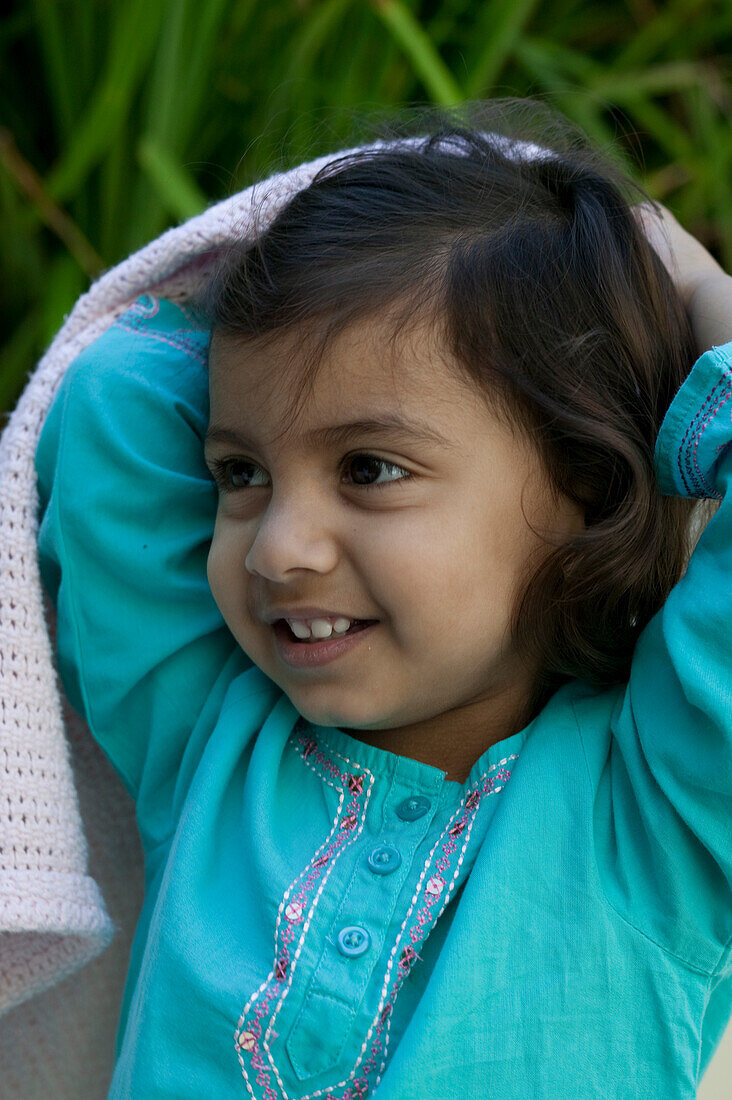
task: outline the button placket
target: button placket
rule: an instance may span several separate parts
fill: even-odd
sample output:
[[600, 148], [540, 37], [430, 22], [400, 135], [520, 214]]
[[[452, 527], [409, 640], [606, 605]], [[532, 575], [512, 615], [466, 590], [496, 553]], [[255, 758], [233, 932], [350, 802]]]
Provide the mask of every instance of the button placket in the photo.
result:
[[[325, 1071], [337, 1063], [348, 1043], [348, 1037], [359, 1016], [371, 1017], [377, 1006], [380, 987], [367, 993], [372, 975], [383, 957], [386, 939], [397, 903], [417, 850], [429, 828], [439, 793], [437, 784], [433, 798], [411, 794], [407, 797], [419, 799], [413, 819], [407, 820], [395, 814], [395, 804], [405, 800], [414, 772], [414, 761], [407, 761], [406, 776], [400, 775], [398, 762], [381, 810], [381, 832], [363, 840], [357, 853], [349, 880], [332, 921], [321, 956], [308, 983], [303, 1006], [286, 1041], [286, 1047], [297, 1077], [303, 1081]], [[319, 1013], [327, 1015], [330, 1022], [325, 1029], [318, 1029], [316, 1045], [309, 1022], [316, 1007]]]
[[[400, 1037], [399, 1021], [408, 1021], [409, 998], [405, 992], [404, 1012], [391, 1016], [399, 992], [444, 906], [455, 881], [455, 897], [471, 867], [481, 830], [476, 828], [471, 848], [463, 861], [472, 826], [472, 802], [482, 804], [476, 792], [463, 800], [462, 791], [449, 786], [451, 797], [443, 804], [441, 784], [423, 770], [391, 763], [374, 776], [367, 768], [375, 762], [367, 756], [355, 765], [359, 747], [337, 744], [323, 767], [324, 793], [342, 795], [327, 802], [334, 831], [345, 815], [340, 813], [343, 796], [338, 781], [352, 794], [359, 777], [345, 774], [346, 769], [360, 768], [371, 780], [369, 809], [352, 836], [356, 843], [344, 848], [332, 862], [315, 897], [319, 904], [308, 917], [311, 934], [292, 961], [297, 963], [297, 976], [286, 990], [278, 977], [269, 982], [265, 994], [272, 1005], [277, 995], [277, 1031], [263, 1032], [262, 1041], [279, 1040], [271, 1073], [255, 1041], [257, 1024], [267, 1022], [256, 1002], [262, 990], [254, 992], [240, 1020], [239, 1048], [248, 1070], [255, 1053], [260, 1059], [251, 1069], [274, 1087], [275, 1080], [293, 1096], [307, 1078], [310, 1095], [324, 1095], [333, 1084], [355, 1071], [354, 1091], [377, 1085], [391, 1047]], [[395, 847], [404, 858], [396, 873], [381, 875], [368, 865], [369, 856], [378, 847]], [[338, 932], [355, 930], [374, 936], [360, 956], [344, 957], [336, 942]], [[396, 814], [397, 804], [418, 797], [414, 790], [430, 795], [432, 812], [408, 822]], [[325, 956], [339, 961], [341, 979], [326, 989], [313, 979]], [[499, 791], [511, 776], [492, 764], [479, 778], [487, 795]], [[331, 857], [324, 844], [316, 850], [305, 871], [326, 865]], [[290, 899], [288, 906], [292, 920], [302, 921], [307, 911]], [[373, 922], [367, 917], [373, 897], [382, 902]], [[314, 1076], [331, 1070], [339, 1075], [315, 1081]], [[361, 944], [360, 936], [348, 937], [349, 947]], [[381, 922], [390, 935], [378, 939]], [[369, 1044], [366, 1060], [361, 1062], [365, 1041]], [[518, 757], [510, 756], [501, 766]]]
[[[362, 899], [358, 912], [354, 912], [354, 904], [350, 896], [355, 882], [358, 882], [359, 868], [358, 862], [338, 912], [332, 932], [342, 954], [352, 959], [364, 954], [373, 941], [376, 948], [368, 965], [365, 959], [360, 963], [364, 971], [363, 987], [365, 987], [383, 943], [393, 909], [404, 882], [405, 874], [391, 877], [402, 864], [402, 850], [405, 854], [406, 866], [410, 867], [416, 850], [426, 834], [432, 819], [438, 792], [432, 798], [419, 794], [412, 794], [400, 799], [391, 811], [388, 796], [384, 808], [385, 825], [389, 828], [389, 817], [393, 811], [405, 831], [401, 850], [393, 843], [384, 841], [376, 844], [361, 862], [361, 866], [365, 865], [377, 889], [368, 889]], [[359, 941], [359, 951], [343, 950], [341, 939], [355, 929], [363, 934], [365, 946]], [[337, 925], [346, 910], [363, 924], [343, 924], [338, 930]], [[322, 958], [315, 975], [320, 977], [319, 984], [328, 968]]]

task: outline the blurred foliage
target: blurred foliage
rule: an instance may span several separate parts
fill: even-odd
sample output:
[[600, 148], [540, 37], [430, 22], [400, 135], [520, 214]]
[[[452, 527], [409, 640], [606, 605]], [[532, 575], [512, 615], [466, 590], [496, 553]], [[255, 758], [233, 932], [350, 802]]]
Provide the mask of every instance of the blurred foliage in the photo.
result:
[[705, 0], [371, 0], [127, 0], [26, 0], [1, 25], [0, 213], [2, 228], [2, 358], [0, 408], [11, 409], [38, 357], [89, 280], [172, 225], [269, 172], [341, 145], [354, 136], [350, 110], [412, 102], [454, 103], [466, 98], [532, 94], [557, 106], [620, 159], [653, 196], [661, 200], [732, 269], [732, 98], [728, 79], [732, 29], [732, 3]]

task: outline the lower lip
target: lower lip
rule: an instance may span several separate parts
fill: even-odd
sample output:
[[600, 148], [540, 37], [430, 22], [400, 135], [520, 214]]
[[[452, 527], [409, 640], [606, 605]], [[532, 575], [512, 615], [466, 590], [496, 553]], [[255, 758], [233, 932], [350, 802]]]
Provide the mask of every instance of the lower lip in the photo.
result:
[[335, 660], [358, 646], [366, 637], [370, 636], [378, 621], [352, 633], [328, 638], [317, 642], [300, 642], [293, 641], [288, 627], [282, 622], [277, 622], [273, 628], [278, 652], [281, 658], [292, 667], [301, 668], [319, 667]]

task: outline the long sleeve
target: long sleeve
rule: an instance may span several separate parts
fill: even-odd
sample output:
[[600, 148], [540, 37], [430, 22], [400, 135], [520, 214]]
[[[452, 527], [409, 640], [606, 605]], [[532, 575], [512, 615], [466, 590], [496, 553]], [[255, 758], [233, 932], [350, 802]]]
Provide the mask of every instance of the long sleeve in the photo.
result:
[[720, 507], [703, 530], [685, 573], [638, 639], [627, 688], [619, 692], [612, 719], [609, 749], [604, 760], [583, 733], [587, 758], [596, 783], [593, 825], [598, 872], [608, 902], [627, 923], [691, 967], [710, 975], [710, 992], [729, 968], [732, 939], [732, 481], [732, 342], [704, 353], [678, 391], [665, 417], [656, 444], [655, 461], [658, 484], [663, 494], [721, 499]]
[[216, 491], [204, 462], [202, 441], [208, 416], [207, 333], [195, 327], [186, 311], [166, 301], [141, 299], [69, 366], [44, 425], [35, 456], [40, 504], [38, 547], [43, 582], [57, 609], [57, 664], [66, 693], [136, 799], [144, 779], [148, 799], [170, 800], [181, 761], [192, 730], [215, 685], [220, 695], [232, 678], [252, 665], [228, 631], [207, 585], [206, 560], [216, 513]]

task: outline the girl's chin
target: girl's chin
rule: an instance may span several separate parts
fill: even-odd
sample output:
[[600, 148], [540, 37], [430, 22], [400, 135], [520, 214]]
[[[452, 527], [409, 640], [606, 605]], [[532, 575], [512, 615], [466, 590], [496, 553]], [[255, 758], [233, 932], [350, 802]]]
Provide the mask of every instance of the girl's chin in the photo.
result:
[[382, 714], [376, 714], [371, 710], [363, 710], [353, 707], [334, 707], [332, 698], [321, 705], [313, 698], [313, 693], [308, 691], [299, 691], [290, 685], [283, 686], [283, 690], [299, 714], [311, 724], [326, 728], [336, 728], [352, 734], [357, 740], [360, 732], [391, 728], [391, 726]]

